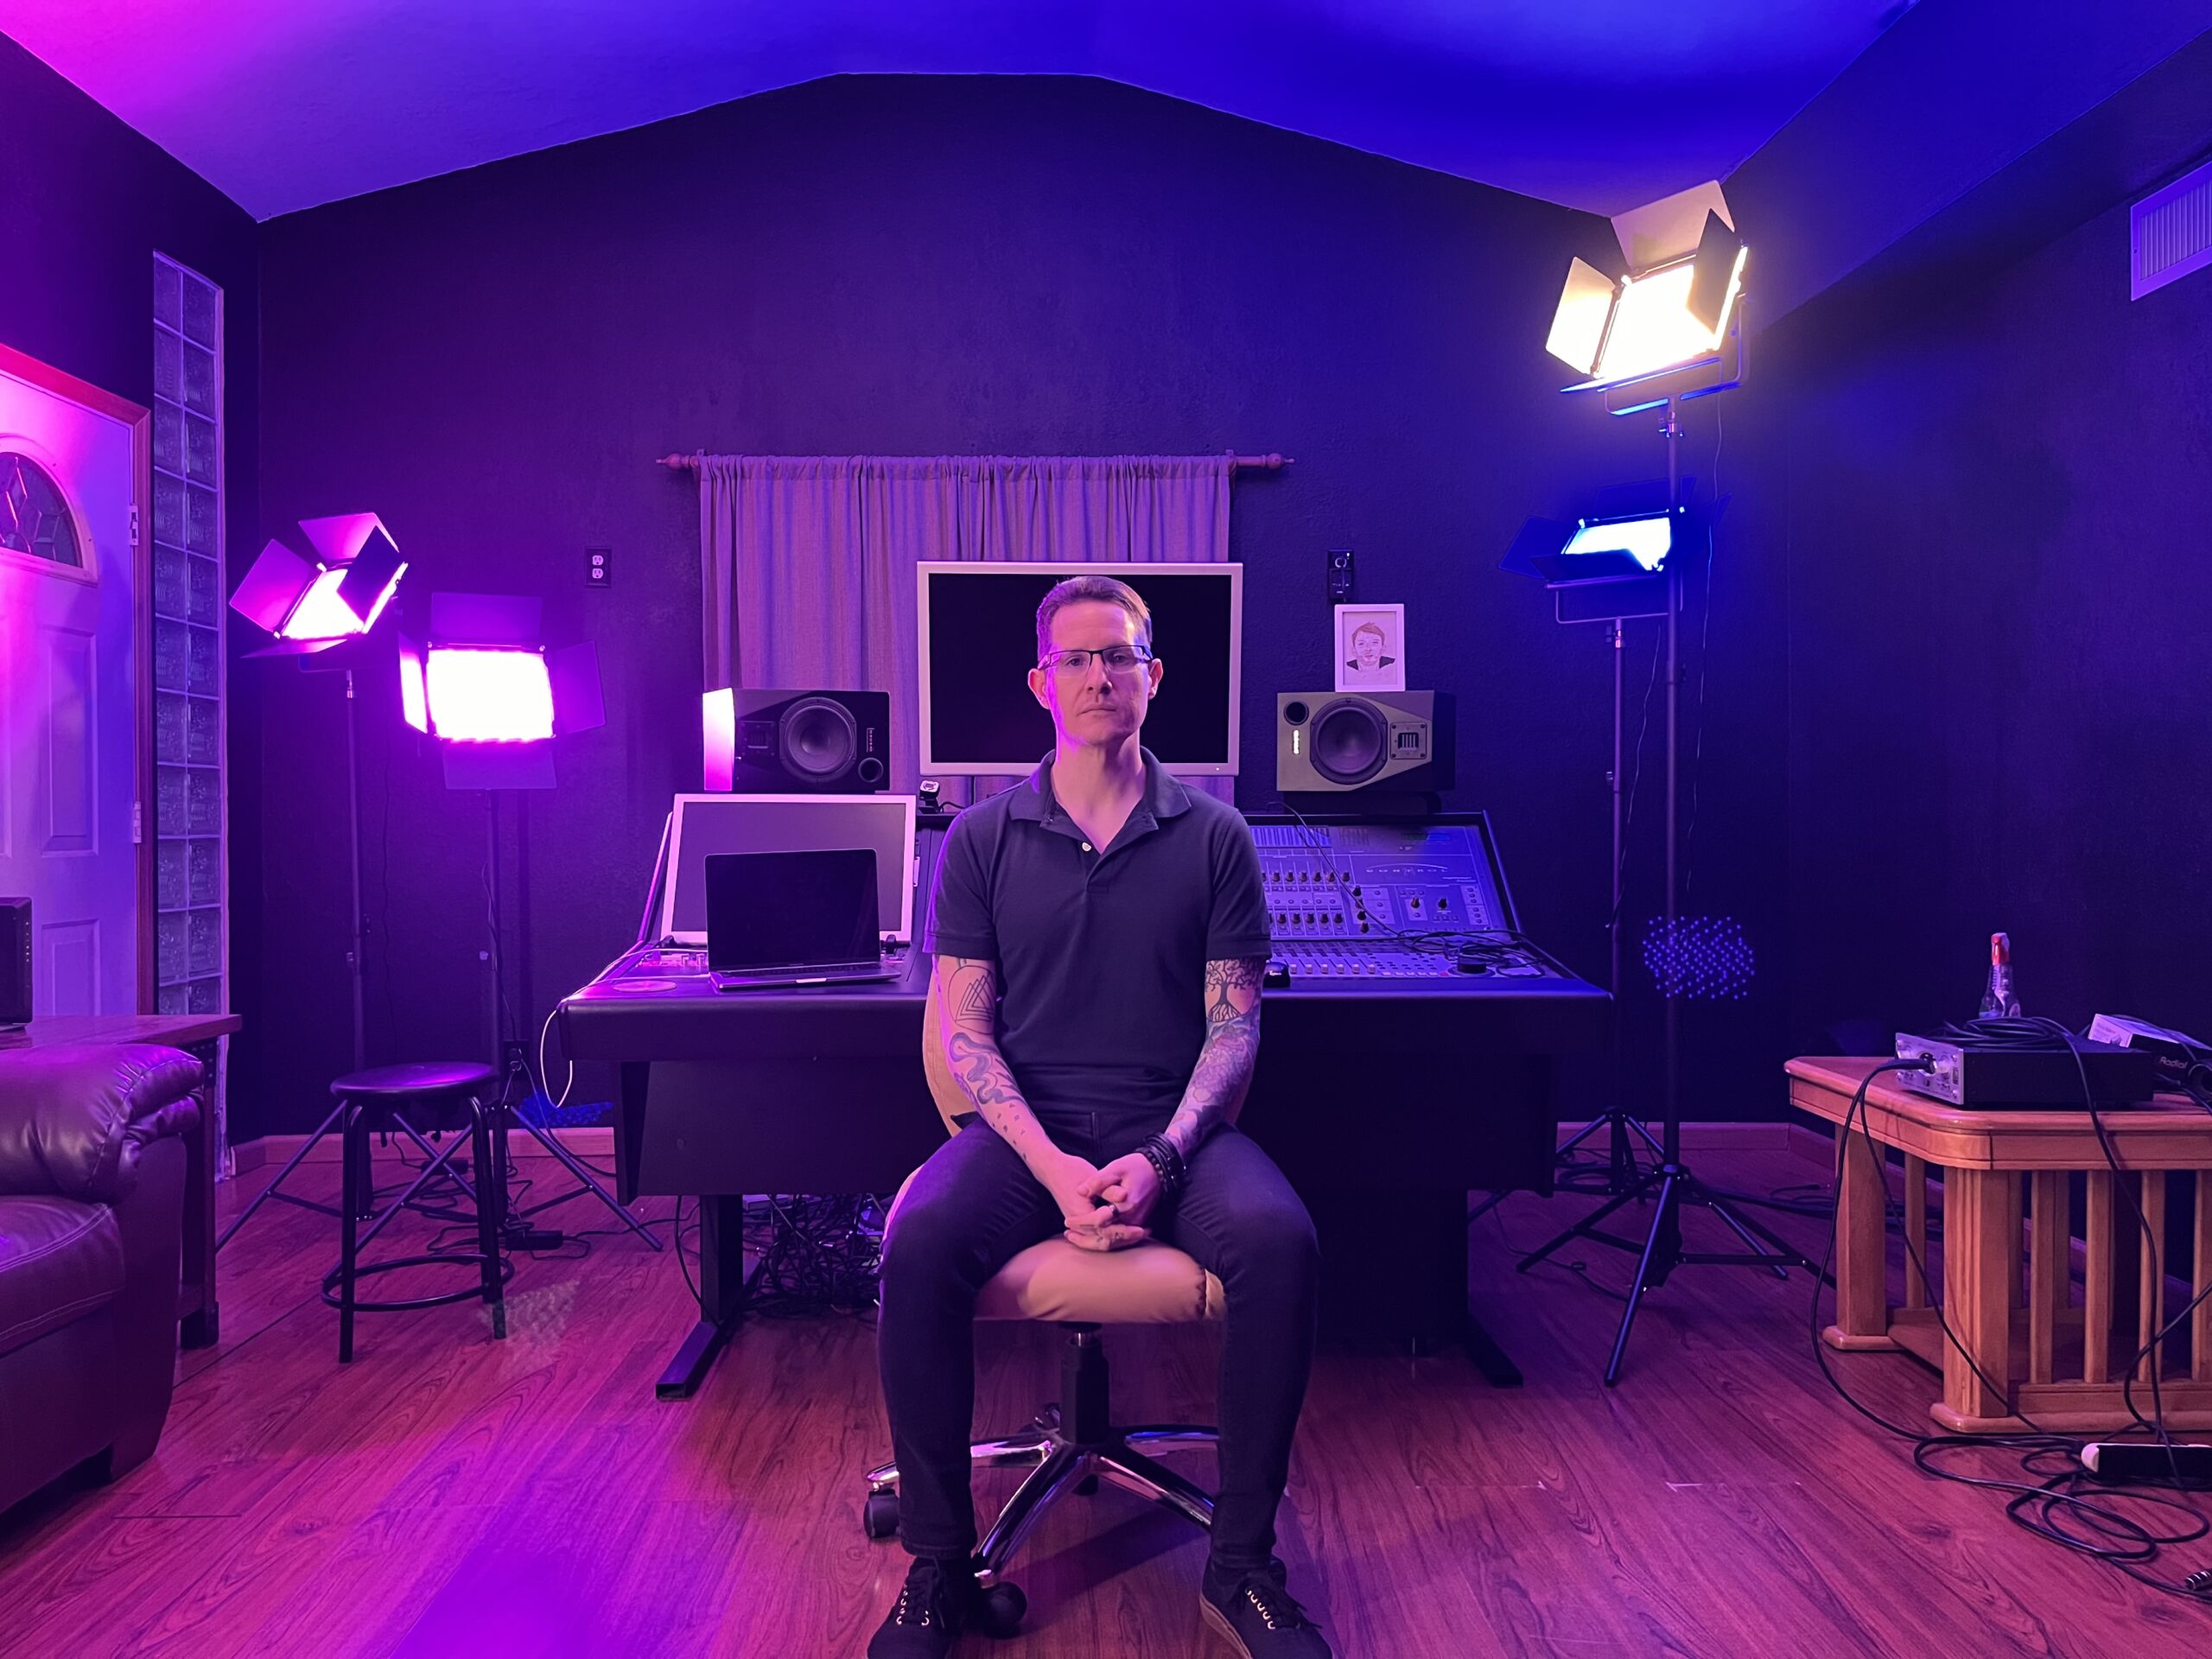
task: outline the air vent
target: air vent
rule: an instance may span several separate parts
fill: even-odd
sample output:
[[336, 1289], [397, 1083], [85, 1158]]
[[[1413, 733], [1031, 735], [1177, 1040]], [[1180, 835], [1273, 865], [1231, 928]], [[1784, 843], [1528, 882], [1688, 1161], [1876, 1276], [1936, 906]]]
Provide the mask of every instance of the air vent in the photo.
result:
[[2136, 204], [2131, 213], [2131, 298], [2139, 299], [2212, 263], [2212, 163], [2208, 163]]

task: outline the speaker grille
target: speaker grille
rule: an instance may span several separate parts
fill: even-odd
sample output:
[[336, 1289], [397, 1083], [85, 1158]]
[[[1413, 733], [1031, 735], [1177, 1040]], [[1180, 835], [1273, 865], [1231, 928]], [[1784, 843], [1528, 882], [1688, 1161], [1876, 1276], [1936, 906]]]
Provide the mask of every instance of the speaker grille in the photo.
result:
[[1382, 770], [1389, 753], [1388, 725], [1372, 706], [1362, 702], [1343, 701], [1326, 704], [1313, 720], [1310, 751], [1313, 767], [1329, 781], [1340, 785], [1356, 785], [1375, 776]]
[[856, 721], [841, 703], [824, 698], [804, 698], [794, 703], [785, 713], [782, 721], [780, 750], [789, 769], [807, 779], [818, 780], [840, 775], [853, 765], [860, 745]]

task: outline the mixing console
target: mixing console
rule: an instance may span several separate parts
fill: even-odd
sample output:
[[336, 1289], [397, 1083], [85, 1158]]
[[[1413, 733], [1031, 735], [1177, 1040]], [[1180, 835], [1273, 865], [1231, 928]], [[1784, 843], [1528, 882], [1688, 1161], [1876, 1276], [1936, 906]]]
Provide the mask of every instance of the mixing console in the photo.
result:
[[1249, 825], [1262, 870], [1276, 956], [1296, 978], [1541, 977], [1559, 971], [1539, 954], [1516, 944], [1517, 920], [1484, 814], [1447, 814], [1415, 823], [1350, 822], [1255, 817]]

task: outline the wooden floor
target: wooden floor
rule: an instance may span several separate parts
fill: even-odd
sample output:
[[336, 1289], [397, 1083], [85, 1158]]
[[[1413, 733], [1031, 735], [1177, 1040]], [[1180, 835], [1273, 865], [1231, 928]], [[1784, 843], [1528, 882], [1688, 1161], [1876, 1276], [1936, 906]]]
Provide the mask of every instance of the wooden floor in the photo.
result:
[[[478, 1306], [367, 1319], [356, 1363], [335, 1363], [335, 1316], [312, 1291], [334, 1249], [327, 1218], [271, 1205], [225, 1254], [222, 1346], [187, 1356], [165, 1440], [152, 1462], [108, 1488], [45, 1495], [0, 1518], [0, 1656], [840, 1656], [859, 1654], [905, 1567], [896, 1545], [868, 1542], [856, 1521], [859, 1471], [885, 1453], [868, 1328], [848, 1317], [751, 1325], [692, 1402], [657, 1403], [651, 1383], [690, 1316], [677, 1263], [629, 1238], [596, 1237], [588, 1260], [521, 1262], [510, 1291], [510, 1337], [494, 1344]], [[1646, 1305], [1621, 1389], [1598, 1382], [1618, 1305], [1565, 1268], [1515, 1275], [1502, 1241], [1528, 1247], [1583, 1205], [1521, 1198], [1476, 1229], [1478, 1311], [1529, 1374], [1522, 1391], [1491, 1391], [1462, 1358], [1323, 1354], [1306, 1411], [1281, 1531], [1294, 1585], [1346, 1656], [1938, 1656], [2026, 1654], [2159, 1659], [2212, 1652], [2212, 1616], [2032, 1538], [2005, 1521], [1998, 1497], [1919, 1478], [1898, 1446], [1832, 1395], [1808, 1354], [1807, 1286], [1726, 1268], [1688, 1269]], [[1062, 1506], [1018, 1564], [1032, 1613], [1019, 1639], [963, 1647], [1019, 1658], [1222, 1654], [1194, 1609], [1203, 1543], [1180, 1523], [1113, 1491]], [[1213, 1336], [1188, 1330], [1114, 1334], [1117, 1402], [1125, 1419], [1211, 1418]], [[992, 1427], [1019, 1425], [1053, 1391], [1052, 1332], [987, 1331], [978, 1414]], [[1897, 1421], [1919, 1423], [1934, 1383], [1911, 1360], [1873, 1355], [1836, 1361], [1855, 1391]], [[1784, 1152], [1711, 1157], [1706, 1174], [1760, 1191], [1818, 1174]], [[1592, 1280], [1621, 1286], [1626, 1259], [1588, 1249]], [[2209, 1541], [2178, 1552], [2177, 1567], [2212, 1565]]]

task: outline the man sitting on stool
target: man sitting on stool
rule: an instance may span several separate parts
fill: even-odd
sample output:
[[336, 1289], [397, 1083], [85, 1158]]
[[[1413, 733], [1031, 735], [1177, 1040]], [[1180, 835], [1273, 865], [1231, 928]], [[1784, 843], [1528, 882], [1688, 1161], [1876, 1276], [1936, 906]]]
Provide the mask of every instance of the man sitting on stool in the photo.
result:
[[1144, 716], [1163, 679], [1145, 602], [1122, 582], [1080, 575], [1053, 587], [1037, 611], [1039, 661], [1028, 684], [1056, 726], [1056, 749], [1024, 785], [960, 814], [944, 845], [926, 932], [946, 1059], [978, 1113], [916, 1173], [884, 1243], [878, 1326], [880, 1372], [899, 1480], [899, 1537], [915, 1558], [900, 1594], [868, 1648], [872, 1659], [945, 1656], [977, 1606], [969, 1443], [974, 1392], [973, 1311], [979, 1289], [1012, 1255], [1058, 1232], [1085, 1249], [1119, 1250], [1157, 1236], [1184, 1250], [1223, 1281], [1226, 1320], [1219, 1385], [1219, 1485], [1200, 1608], [1247, 1659], [1327, 1659], [1328, 1645], [1285, 1588], [1273, 1530], [1316, 1338], [1318, 1252], [1310, 1216], [1272, 1160], [1227, 1121], [1248, 1089], [1258, 1046], [1262, 980], [1271, 940], [1257, 855], [1236, 810], [1179, 784], [1138, 743]]

